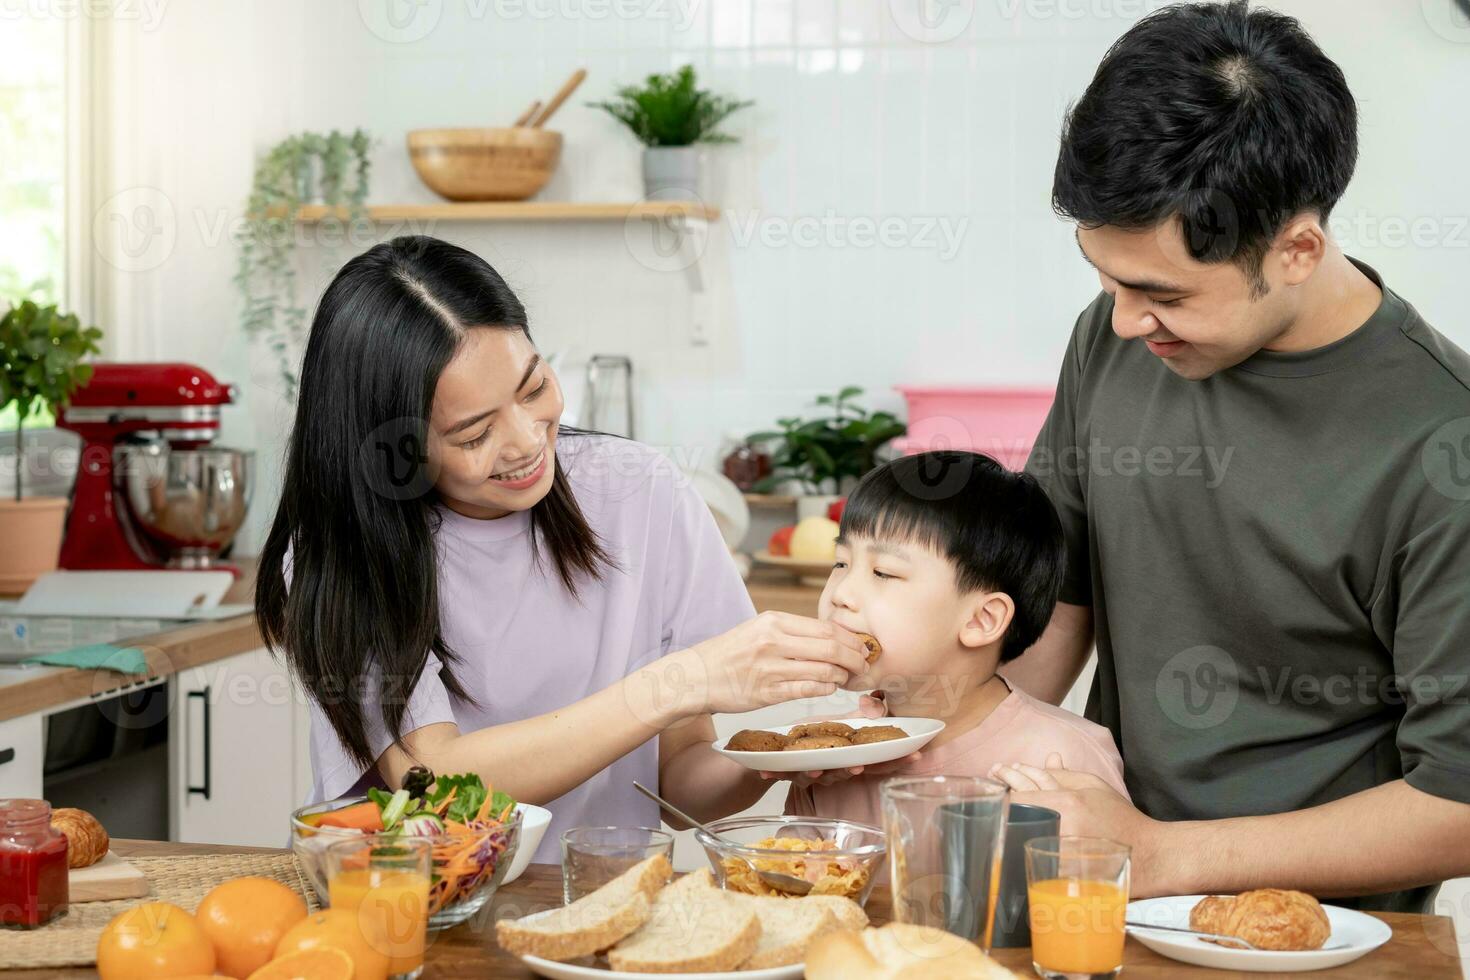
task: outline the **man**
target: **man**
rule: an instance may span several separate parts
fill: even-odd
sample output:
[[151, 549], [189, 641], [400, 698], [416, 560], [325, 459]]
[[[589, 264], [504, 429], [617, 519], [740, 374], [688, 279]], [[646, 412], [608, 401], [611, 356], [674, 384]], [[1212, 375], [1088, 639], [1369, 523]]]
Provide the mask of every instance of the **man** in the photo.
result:
[[1441, 880], [1470, 873], [1470, 442], [1470, 358], [1422, 320], [1372, 269], [1345, 256], [1325, 230], [1329, 215], [1356, 163], [1356, 107], [1341, 72], [1292, 18], [1234, 3], [1170, 6], [1142, 20], [1111, 48], [1064, 127], [1054, 185], [1055, 210], [1075, 221], [1077, 242], [1103, 289], [1078, 320], [1062, 366], [1055, 402], [1027, 466], [1049, 490], [1068, 534], [1069, 566], [1060, 606], [1042, 639], [1006, 672], [1021, 688], [1056, 702], [1071, 688], [1095, 641], [1099, 662], [1086, 713], [1114, 732], [1135, 807], [1095, 779], [1055, 766], [998, 768], [1022, 799], [1061, 810], [1064, 833], [1105, 836], [1133, 844], [1135, 895], [1229, 892], [1264, 886], [1295, 888], [1361, 908], [1427, 912]]

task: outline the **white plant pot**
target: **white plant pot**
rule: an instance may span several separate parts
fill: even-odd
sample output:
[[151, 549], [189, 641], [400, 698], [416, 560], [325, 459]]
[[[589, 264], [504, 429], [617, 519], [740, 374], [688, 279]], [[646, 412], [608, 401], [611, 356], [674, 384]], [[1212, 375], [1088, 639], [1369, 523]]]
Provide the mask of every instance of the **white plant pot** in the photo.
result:
[[646, 197], [661, 200], [690, 200], [698, 197], [700, 153], [696, 146], [679, 147], [648, 147], [644, 149], [643, 162], [643, 172]]

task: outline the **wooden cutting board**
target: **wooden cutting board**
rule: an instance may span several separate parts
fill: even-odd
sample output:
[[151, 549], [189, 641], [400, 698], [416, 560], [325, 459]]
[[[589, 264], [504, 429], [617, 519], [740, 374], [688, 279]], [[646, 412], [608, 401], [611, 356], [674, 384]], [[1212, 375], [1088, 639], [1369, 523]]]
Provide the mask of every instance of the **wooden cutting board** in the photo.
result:
[[74, 903], [134, 898], [148, 895], [150, 888], [148, 880], [136, 867], [109, 851], [101, 860], [85, 868], [71, 869], [69, 877], [69, 901]]

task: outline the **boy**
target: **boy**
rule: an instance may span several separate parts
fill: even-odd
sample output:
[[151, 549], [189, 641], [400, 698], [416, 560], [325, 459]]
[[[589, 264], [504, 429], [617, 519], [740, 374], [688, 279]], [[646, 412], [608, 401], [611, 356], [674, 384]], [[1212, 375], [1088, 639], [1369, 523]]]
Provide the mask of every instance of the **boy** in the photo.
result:
[[899, 774], [989, 775], [996, 764], [1022, 763], [1042, 768], [1050, 754], [1059, 753], [1068, 769], [1091, 772], [1126, 796], [1121, 760], [1108, 729], [1010, 687], [995, 669], [1025, 653], [1047, 625], [1060, 589], [1064, 547], [1059, 518], [1034, 477], [1006, 470], [987, 455], [958, 451], [935, 451], [899, 458], [869, 473], [849, 497], [840, 524], [836, 561], [819, 603], [819, 618], [877, 638], [883, 651], [866, 675], [848, 686], [879, 691], [889, 716], [940, 718], [947, 727], [917, 755], [879, 768], [761, 776], [792, 779], [787, 813], [836, 817], [882, 826], [879, 786], [883, 778]]

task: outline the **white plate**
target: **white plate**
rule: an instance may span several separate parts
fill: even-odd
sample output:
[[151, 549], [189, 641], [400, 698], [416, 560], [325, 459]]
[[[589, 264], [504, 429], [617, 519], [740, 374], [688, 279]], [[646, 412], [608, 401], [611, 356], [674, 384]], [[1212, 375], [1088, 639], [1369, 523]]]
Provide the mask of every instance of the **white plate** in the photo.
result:
[[[800, 980], [804, 972], [803, 964], [747, 971], [654, 974], [619, 971], [593, 965], [590, 957], [573, 962], [559, 962], [525, 954], [520, 960], [528, 967], [539, 975], [557, 980], [636, 980], [655, 977], [665, 980], [729, 980], [733, 977], [743, 980]], [[552, 909], [526, 917], [527, 921], [549, 914]]]
[[[852, 728], [893, 725], [910, 734], [905, 738], [848, 747], [789, 751], [731, 751], [724, 748], [728, 739], [721, 739], [714, 744], [715, 751], [751, 769], [775, 772], [793, 772], [873, 765], [902, 758], [918, 750], [944, 730], [945, 722], [924, 718], [885, 717], [868, 719], [840, 719]], [[794, 724], [778, 728], [762, 729], [785, 735]]]
[[[1175, 960], [1205, 967], [1253, 972], [1281, 972], [1318, 970], [1337, 966], [1356, 960], [1387, 942], [1392, 936], [1392, 929], [1380, 920], [1361, 912], [1324, 904], [1331, 932], [1324, 949], [1303, 951], [1271, 951], [1228, 948], [1193, 937], [1129, 926], [1127, 932], [1150, 949]], [[1158, 898], [1131, 902], [1127, 907], [1128, 921], [1189, 928], [1189, 913], [1203, 895]]]

